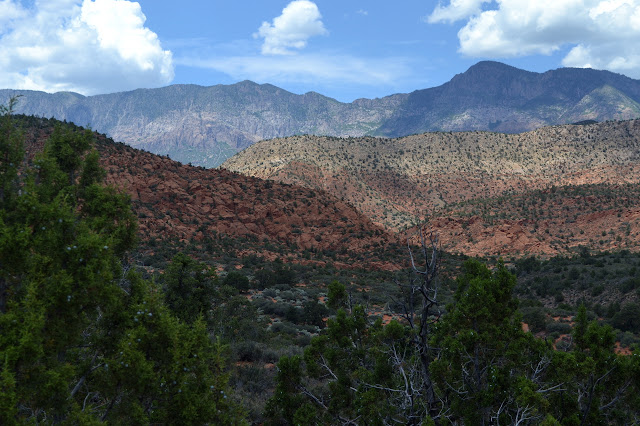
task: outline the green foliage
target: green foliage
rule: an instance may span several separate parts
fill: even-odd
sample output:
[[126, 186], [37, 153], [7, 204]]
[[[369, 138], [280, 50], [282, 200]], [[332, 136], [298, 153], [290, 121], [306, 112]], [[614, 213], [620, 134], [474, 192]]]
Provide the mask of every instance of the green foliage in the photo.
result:
[[544, 309], [540, 307], [530, 307], [528, 308], [522, 308], [521, 310], [523, 317], [523, 321], [528, 325], [530, 330], [535, 333], [546, 330], [547, 321], [547, 317]]
[[[520, 405], [543, 404], [536, 392], [539, 385], [526, 376], [527, 364], [544, 352], [544, 345], [536, 343], [531, 336], [522, 331], [521, 320], [516, 310], [518, 302], [511, 296], [516, 278], [500, 263], [494, 272], [474, 259], [464, 263], [462, 273], [457, 280], [458, 286], [454, 304], [447, 308], [447, 314], [438, 322], [432, 343], [441, 349], [439, 357], [431, 365], [431, 370], [441, 393], [446, 394], [456, 418], [467, 424], [488, 424], [492, 418], [499, 418], [501, 423], [514, 422]], [[540, 413], [534, 410], [530, 415], [538, 417]]]
[[554, 352], [554, 369], [557, 373], [557, 380], [563, 383], [567, 391], [554, 401], [554, 416], [559, 419], [564, 418], [574, 418], [576, 423], [587, 424], [610, 424], [623, 423], [634, 416], [637, 420], [639, 415], [637, 407], [638, 399], [638, 368], [640, 361], [638, 355], [628, 356], [616, 355], [614, 351], [615, 336], [610, 326], [606, 325], [602, 326], [595, 321], [588, 322], [585, 306], [581, 305], [575, 318], [573, 334], [574, 347], [571, 352]]
[[302, 373], [301, 360], [300, 356], [294, 356], [290, 357], [282, 357], [278, 363], [278, 372], [276, 378], [276, 386], [273, 397], [268, 401], [265, 412], [266, 415], [269, 420], [267, 424], [279, 425], [286, 424], [292, 425], [296, 424], [294, 418], [301, 407], [305, 406], [304, 410], [305, 414], [309, 409], [305, 404], [305, 398], [299, 393]]
[[616, 328], [623, 331], [628, 331], [636, 333], [640, 333], [640, 304], [636, 303], [628, 303], [623, 305], [619, 312], [616, 312], [611, 320], [611, 324]]
[[398, 377], [394, 377], [387, 344], [395, 334], [406, 337], [405, 328], [396, 323], [383, 328], [379, 320], [373, 324], [369, 322], [362, 306], [357, 305], [349, 315], [342, 309], [328, 322], [326, 334], [313, 339], [305, 351], [304, 362], [299, 357], [283, 358], [280, 362], [275, 395], [268, 403], [267, 415], [274, 424], [298, 424], [299, 419], [315, 418], [318, 422], [342, 422], [355, 421], [368, 424], [380, 424], [393, 420], [406, 419], [398, 408], [408, 402], [395, 393]]
[[[127, 268], [127, 253], [135, 242], [136, 223], [127, 197], [113, 188], [102, 186], [100, 180], [104, 173], [99, 169], [95, 152], [86, 153], [92, 143], [92, 134], [58, 127], [32, 167], [19, 173], [8, 174], [0, 214], [0, 380], [0, 422], [4, 424], [44, 423], [97, 424], [105, 421], [116, 424], [166, 423], [171, 424], [235, 424], [241, 421], [241, 413], [227, 398], [227, 376], [225, 372], [224, 346], [209, 339], [205, 323], [197, 319], [187, 324], [177, 318], [165, 304], [163, 292]], [[12, 122], [7, 118], [0, 129], [0, 135], [11, 134]]]
[[223, 281], [223, 285], [229, 286], [234, 288], [240, 292], [247, 292], [250, 288], [250, 281], [245, 275], [240, 272], [236, 271], [230, 271], [226, 276]]
[[324, 318], [329, 315], [329, 311], [324, 304], [319, 303], [318, 300], [310, 300], [304, 303], [302, 311], [301, 320], [304, 324], [314, 325], [320, 328], [324, 328], [325, 325]]
[[337, 310], [340, 308], [346, 308], [348, 304], [349, 297], [345, 286], [336, 280], [333, 280], [328, 286], [328, 301], [327, 306], [332, 309]]
[[281, 260], [276, 259], [270, 267], [265, 268], [255, 271], [254, 276], [256, 283], [256, 287], [261, 290], [263, 289], [272, 287], [278, 284], [284, 284], [291, 285], [295, 283], [296, 276], [294, 271], [289, 267], [285, 266]]
[[18, 169], [22, 161], [24, 153], [21, 135], [14, 126], [11, 120], [11, 113], [18, 99], [13, 97], [9, 103], [9, 107], [0, 106], [1, 121], [0, 136], [0, 204], [3, 208], [10, 207], [16, 192], [16, 180], [18, 173]]
[[[302, 357], [282, 358], [276, 383], [276, 394], [269, 400], [266, 416], [272, 424], [294, 424], [312, 419], [315, 423], [418, 424], [614, 424], [638, 418], [638, 379], [640, 356], [622, 357], [614, 353], [614, 336], [610, 327], [588, 321], [586, 311], [583, 307], [575, 318], [574, 343], [567, 351], [555, 351], [549, 343], [523, 331], [517, 300], [512, 296], [516, 279], [500, 261], [493, 271], [474, 259], [464, 263], [459, 275], [454, 300], [428, 337], [435, 354], [427, 368], [434, 386], [436, 404], [429, 402], [422, 372], [422, 358], [414, 342], [415, 332], [407, 325], [393, 320], [385, 326], [367, 316], [362, 306], [356, 305], [350, 313], [341, 308], [328, 321], [326, 330], [311, 340]], [[528, 303], [528, 317], [536, 327], [545, 327], [544, 310], [535, 303]], [[330, 300], [345, 300], [345, 287], [334, 281], [329, 288]]]
[[527, 273], [528, 274], [533, 272], [539, 270], [540, 266], [539, 260], [534, 256], [529, 256], [531, 257], [524, 258], [516, 262], [516, 267], [519, 275], [523, 273]]
[[174, 258], [164, 274], [164, 288], [167, 305], [177, 317], [188, 323], [193, 323], [201, 314], [207, 321], [211, 316], [210, 312], [218, 283], [217, 273], [205, 265], [180, 252]]

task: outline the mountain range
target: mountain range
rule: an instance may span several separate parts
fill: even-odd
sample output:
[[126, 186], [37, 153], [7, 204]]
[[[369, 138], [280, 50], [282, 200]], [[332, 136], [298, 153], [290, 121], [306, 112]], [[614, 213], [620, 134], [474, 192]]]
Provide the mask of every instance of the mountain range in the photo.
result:
[[441, 86], [377, 99], [359, 99], [349, 103], [343, 103], [314, 92], [298, 95], [268, 84], [261, 85], [248, 81], [235, 84], [210, 86], [180, 85], [85, 97], [77, 93], [63, 92], [52, 94], [34, 91], [0, 89], [0, 103], [5, 105], [11, 96], [22, 95], [15, 112], [44, 117], [52, 117], [91, 127], [131, 146], [170, 157], [181, 162], [208, 167], [215, 167], [234, 154], [261, 140], [303, 134], [346, 137], [367, 136], [398, 137], [432, 131], [486, 130], [514, 133], [532, 130], [543, 126], [591, 120], [600, 121], [640, 118], [640, 81], [606, 71], [566, 68], [540, 73], [529, 72], [496, 62], [480, 62]]

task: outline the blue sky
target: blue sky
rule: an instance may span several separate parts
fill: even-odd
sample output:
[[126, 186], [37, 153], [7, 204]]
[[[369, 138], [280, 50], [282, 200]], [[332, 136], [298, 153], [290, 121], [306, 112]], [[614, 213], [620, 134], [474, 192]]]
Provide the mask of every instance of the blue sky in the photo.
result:
[[262, 83], [270, 83], [296, 93], [315, 91], [342, 101], [378, 97], [440, 85], [482, 59], [498, 60], [526, 70], [542, 72], [564, 66], [603, 68], [640, 79], [640, 0], [448, 0], [436, 1], [284, 0], [223, 1], [213, 0], [138, 0], [0, 0], [0, 87], [54, 91], [69, 90], [89, 95], [179, 83], [191, 83], [203, 85], [229, 84], [247, 79]]

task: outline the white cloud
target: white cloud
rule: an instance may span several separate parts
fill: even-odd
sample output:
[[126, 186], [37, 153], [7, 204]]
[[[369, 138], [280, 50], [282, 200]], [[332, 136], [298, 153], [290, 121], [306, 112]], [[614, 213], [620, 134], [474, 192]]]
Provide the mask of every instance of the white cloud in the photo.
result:
[[444, 6], [439, 2], [434, 10], [425, 20], [430, 23], [445, 22], [453, 22], [464, 19], [477, 14], [481, 11], [482, 3], [491, 3], [491, 0], [451, 0], [449, 6]]
[[[174, 75], [171, 51], [163, 50], [156, 34], [144, 26], [146, 19], [138, 3], [125, 0], [36, 0], [33, 8], [23, 8], [17, 0], [4, 0], [0, 5], [0, 26], [7, 20], [10, 24], [3, 33], [0, 29], [0, 87], [49, 91], [73, 91], [85, 94], [107, 93], [145, 87], [156, 87], [170, 83]], [[3, 15], [4, 10], [10, 11], [12, 15]]]
[[25, 11], [19, 4], [15, 4], [12, 0], [2, 0], [0, 3], [0, 35], [6, 32], [12, 28], [15, 21], [21, 18], [25, 15]]
[[[636, 78], [640, 77], [640, 0], [517, 0], [500, 0], [494, 1], [472, 0], [452, 0], [446, 7], [439, 4], [429, 17], [428, 22], [451, 22], [462, 19], [468, 20], [458, 34], [460, 44], [459, 51], [467, 56], [499, 58], [538, 54], [549, 54], [567, 47], [572, 48], [563, 60], [563, 66], [590, 67], [620, 72]], [[484, 2], [490, 5], [482, 9]]]
[[253, 34], [255, 38], [261, 37], [265, 39], [262, 48], [262, 53], [266, 55], [290, 55], [294, 53], [294, 49], [299, 50], [306, 47], [308, 39], [314, 36], [323, 35], [328, 33], [321, 20], [322, 17], [315, 3], [307, 0], [295, 0], [290, 3], [283, 9], [282, 14], [274, 19], [272, 24], [267, 22], [263, 22], [257, 33]]

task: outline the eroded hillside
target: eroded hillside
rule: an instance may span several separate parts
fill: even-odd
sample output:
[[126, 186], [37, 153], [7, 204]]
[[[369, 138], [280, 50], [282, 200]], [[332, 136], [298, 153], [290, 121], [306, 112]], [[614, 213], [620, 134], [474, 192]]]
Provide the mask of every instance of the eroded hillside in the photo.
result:
[[[554, 254], [582, 244], [591, 246], [597, 233], [608, 233], [621, 224], [596, 226], [599, 218], [583, 216], [588, 213], [628, 218], [622, 222], [635, 226], [635, 202], [622, 206], [597, 202], [576, 214], [569, 214], [575, 202], [571, 196], [553, 198], [557, 204], [547, 222], [529, 215], [530, 209], [515, 210], [504, 200], [511, 196], [525, 198], [531, 191], [570, 186], [584, 187], [588, 193], [596, 183], [613, 191], [622, 185], [638, 183], [640, 176], [640, 120], [583, 125], [554, 126], [520, 134], [505, 134], [486, 132], [447, 132], [429, 133], [396, 139], [299, 136], [260, 142], [225, 162], [223, 167], [248, 175], [325, 190], [351, 203], [375, 222], [393, 230], [399, 230], [429, 218], [434, 227], [458, 239], [451, 248], [470, 254], [490, 254], [528, 251], [544, 254]], [[478, 205], [489, 206], [495, 221], [484, 224], [471, 235], [461, 230], [475, 220], [484, 221], [484, 216], [479, 210], [454, 208], [457, 204], [475, 200]], [[575, 229], [579, 236], [560, 244], [543, 243], [541, 233], [552, 232], [554, 225], [563, 231]], [[495, 240], [502, 230], [491, 228], [507, 218], [522, 229], [522, 234], [505, 221], [509, 238]], [[578, 215], [586, 223], [581, 227], [575, 224]], [[459, 219], [459, 226], [450, 224]], [[614, 246], [629, 246], [630, 242]]]
[[[185, 242], [203, 242], [229, 238], [257, 242], [263, 247], [268, 247], [270, 243], [288, 245], [292, 256], [301, 255], [304, 250], [342, 251], [352, 253], [368, 253], [367, 259], [374, 265], [378, 259], [373, 253], [395, 239], [348, 204], [323, 191], [249, 177], [224, 170], [207, 169], [185, 165], [172, 160], [116, 143], [102, 135], [97, 135], [102, 164], [107, 172], [107, 182], [129, 193], [139, 220], [139, 233], [144, 242], [156, 238], [181, 240]], [[53, 123], [46, 119], [22, 117], [28, 122], [26, 144], [29, 151], [34, 152], [41, 149], [43, 142], [52, 130]], [[242, 246], [233, 250], [243, 250]]]

